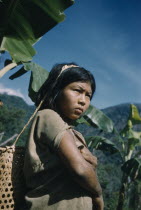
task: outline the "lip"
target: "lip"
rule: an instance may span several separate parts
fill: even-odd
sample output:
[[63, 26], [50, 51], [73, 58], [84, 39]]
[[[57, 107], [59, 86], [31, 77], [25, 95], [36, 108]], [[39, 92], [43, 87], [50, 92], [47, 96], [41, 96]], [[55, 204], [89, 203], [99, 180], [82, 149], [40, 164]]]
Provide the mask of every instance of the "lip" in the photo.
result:
[[83, 111], [83, 109], [78, 107], [79, 108], [74, 109], [77, 110], [75, 111], [81, 114]]

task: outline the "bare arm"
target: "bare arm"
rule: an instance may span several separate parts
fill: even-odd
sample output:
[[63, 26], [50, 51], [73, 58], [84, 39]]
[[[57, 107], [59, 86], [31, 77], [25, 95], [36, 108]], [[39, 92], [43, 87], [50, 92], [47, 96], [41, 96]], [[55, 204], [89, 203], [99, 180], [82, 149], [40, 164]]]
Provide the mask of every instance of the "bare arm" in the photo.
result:
[[92, 164], [94, 170], [96, 170], [97, 164], [97, 158], [83, 145], [82, 145], [78, 147], [79, 150], [84, 159], [91, 164]]
[[77, 183], [81, 186], [87, 190], [92, 193], [92, 197], [101, 197], [102, 193], [102, 190], [97, 177], [96, 173], [93, 169], [93, 167], [90, 163], [85, 160], [79, 151], [75, 143], [72, 135], [71, 132], [67, 131], [66, 132], [61, 141], [58, 152], [60, 157], [70, 172]]
[[[94, 170], [96, 171], [97, 163], [97, 158], [83, 145], [82, 145], [78, 147], [79, 150], [84, 159], [92, 165]], [[99, 197], [94, 197], [92, 198], [93, 204], [93, 210], [100, 210], [104, 209], [104, 204], [102, 195]]]

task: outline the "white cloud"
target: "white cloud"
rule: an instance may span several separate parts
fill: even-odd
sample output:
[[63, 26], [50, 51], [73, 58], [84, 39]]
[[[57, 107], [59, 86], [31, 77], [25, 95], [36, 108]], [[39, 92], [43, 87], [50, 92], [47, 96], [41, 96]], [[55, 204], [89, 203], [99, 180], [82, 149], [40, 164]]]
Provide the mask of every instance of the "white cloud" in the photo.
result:
[[21, 93], [20, 89], [16, 90], [10, 88], [6, 88], [4, 85], [0, 84], [0, 93], [3, 93], [1, 94], [5, 93], [9, 95], [19, 96], [20, 97], [24, 99], [25, 99], [24, 95]]
[[0, 93], [2, 94], [7, 93], [5, 94], [17, 96], [22, 98], [27, 104], [32, 105], [33, 105], [33, 103], [29, 97], [28, 96], [24, 96], [21, 92], [20, 89], [15, 90], [15, 89], [5, 87], [3, 84], [0, 84]]

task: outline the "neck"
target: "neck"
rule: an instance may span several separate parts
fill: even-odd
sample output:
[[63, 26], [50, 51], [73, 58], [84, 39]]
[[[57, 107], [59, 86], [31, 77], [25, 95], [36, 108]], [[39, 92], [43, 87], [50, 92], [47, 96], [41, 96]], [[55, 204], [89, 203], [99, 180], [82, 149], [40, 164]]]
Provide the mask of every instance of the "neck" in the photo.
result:
[[70, 119], [63, 115], [59, 110], [55, 110], [61, 117], [64, 121], [65, 122], [69, 125], [74, 125], [75, 124], [75, 120]]

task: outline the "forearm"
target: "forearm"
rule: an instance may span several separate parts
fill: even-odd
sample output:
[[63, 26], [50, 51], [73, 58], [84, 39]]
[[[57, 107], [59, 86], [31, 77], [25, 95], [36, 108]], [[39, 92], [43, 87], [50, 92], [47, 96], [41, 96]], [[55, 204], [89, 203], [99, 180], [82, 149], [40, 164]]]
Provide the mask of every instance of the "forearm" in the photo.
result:
[[97, 177], [96, 170], [93, 170], [93, 166], [92, 168], [91, 164], [87, 163], [87, 166], [84, 166], [83, 170], [84, 169], [82, 173], [76, 172], [78, 173], [73, 172], [72, 174], [75, 181], [82, 187], [89, 191], [92, 195], [92, 197], [100, 197], [102, 194], [102, 190], [99, 182]]
[[58, 153], [62, 161], [65, 165], [68, 170], [72, 176], [73, 179], [82, 187], [89, 191], [92, 195], [92, 197], [98, 197], [102, 194], [102, 190], [97, 177], [96, 170], [94, 170], [92, 164], [91, 164], [85, 160], [81, 154], [76, 146], [76, 144], [74, 141], [70, 132], [66, 132], [61, 141], [60, 144], [58, 151]]
[[93, 206], [93, 210], [103, 210], [104, 208], [104, 204], [102, 194], [102, 190], [100, 185], [96, 174], [96, 170], [91, 169], [93, 170], [92, 171], [88, 169], [86, 174], [85, 172], [82, 177], [82, 173], [81, 175], [76, 174], [78, 175], [73, 176], [75, 181], [82, 187], [84, 188], [91, 193], [92, 200]]

